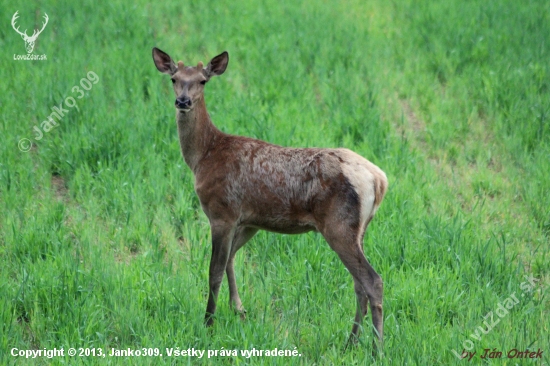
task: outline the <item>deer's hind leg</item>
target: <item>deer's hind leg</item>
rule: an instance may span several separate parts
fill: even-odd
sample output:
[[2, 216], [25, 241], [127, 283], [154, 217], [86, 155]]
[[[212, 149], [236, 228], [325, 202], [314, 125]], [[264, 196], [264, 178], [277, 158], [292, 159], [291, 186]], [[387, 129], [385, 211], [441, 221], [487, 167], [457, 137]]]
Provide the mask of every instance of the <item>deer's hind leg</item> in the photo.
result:
[[381, 278], [377, 272], [372, 267], [365, 257], [359, 239], [362, 235], [355, 234], [350, 237], [349, 232], [353, 232], [352, 228], [347, 227], [348, 235], [340, 235], [332, 230], [324, 235], [331, 247], [337, 254], [352, 276], [354, 281], [354, 287], [357, 299], [357, 309], [354, 323], [350, 337], [350, 342], [356, 342], [364, 316], [366, 316], [368, 309], [367, 305], [370, 304], [374, 329], [375, 334], [380, 341], [383, 339], [383, 283]]
[[[382, 342], [383, 336], [383, 283], [381, 278], [366, 259], [363, 250], [363, 237], [367, 227], [373, 215], [373, 210], [361, 210], [361, 204], [372, 207], [373, 203], [349, 193], [335, 199], [329, 209], [330, 214], [326, 216], [322, 226], [321, 232], [330, 246], [337, 254], [352, 276], [357, 300], [357, 307], [356, 314], [349, 341], [353, 343], [357, 341], [363, 319], [366, 315], [370, 304], [375, 336]], [[367, 213], [368, 217], [361, 217], [363, 213]], [[353, 187], [347, 187], [353, 192]]]
[[367, 314], [368, 310], [368, 298], [360, 282], [354, 278], [354, 289], [356, 294], [357, 302], [357, 308], [353, 326], [348, 342], [348, 344], [355, 344], [358, 340], [360, 329], [361, 329], [363, 320]]

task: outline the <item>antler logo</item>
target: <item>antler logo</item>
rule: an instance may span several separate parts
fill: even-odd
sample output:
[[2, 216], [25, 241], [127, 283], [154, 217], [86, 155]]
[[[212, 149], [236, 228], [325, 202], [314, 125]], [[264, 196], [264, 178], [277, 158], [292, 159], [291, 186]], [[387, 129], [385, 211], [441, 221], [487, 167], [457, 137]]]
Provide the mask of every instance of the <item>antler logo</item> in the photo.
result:
[[47, 25], [49, 19], [46, 13], [44, 15], [45, 22], [44, 22], [42, 27], [39, 31], [35, 29], [31, 37], [27, 36], [26, 30], [23, 32], [19, 31], [19, 27], [16, 27], [16, 21], [18, 17], [18, 10], [17, 12], [13, 15], [11, 23], [13, 28], [17, 33], [21, 35], [25, 43], [25, 47], [28, 54], [32, 53], [35, 45], [35, 42], [37, 38]]

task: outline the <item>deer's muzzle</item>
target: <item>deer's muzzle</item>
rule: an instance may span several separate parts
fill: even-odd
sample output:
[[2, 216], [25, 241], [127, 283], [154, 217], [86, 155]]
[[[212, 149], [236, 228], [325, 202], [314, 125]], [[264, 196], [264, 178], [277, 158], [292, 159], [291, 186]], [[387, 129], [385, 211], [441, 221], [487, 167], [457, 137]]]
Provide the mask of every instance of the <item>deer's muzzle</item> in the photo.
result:
[[176, 108], [181, 109], [189, 110], [191, 108], [192, 102], [190, 98], [186, 96], [181, 97], [181, 96], [176, 99], [175, 104]]

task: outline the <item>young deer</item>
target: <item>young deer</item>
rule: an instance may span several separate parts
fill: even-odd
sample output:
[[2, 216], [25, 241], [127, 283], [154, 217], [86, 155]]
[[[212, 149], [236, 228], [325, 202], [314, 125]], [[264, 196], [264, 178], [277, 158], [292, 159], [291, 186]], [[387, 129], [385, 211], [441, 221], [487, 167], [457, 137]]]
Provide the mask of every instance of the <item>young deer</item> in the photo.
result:
[[204, 85], [214, 76], [223, 74], [228, 64], [228, 53], [224, 52], [212, 59], [204, 69], [202, 61], [196, 67], [186, 66], [180, 60], [176, 65], [169, 55], [157, 48], [153, 48], [153, 59], [158, 71], [170, 75], [176, 96], [175, 104], [178, 133], [183, 158], [195, 175], [195, 190], [211, 226], [212, 252], [209, 273], [209, 293], [205, 317], [206, 325], [212, 325], [220, 286], [225, 272], [228, 279], [231, 306], [244, 317], [245, 312], [236, 286], [234, 260], [236, 252], [261, 229], [279, 233], [294, 234], [316, 231], [321, 233], [352, 275], [358, 304], [350, 341], [356, 342], [360, 326], [370, 304], [375, 332], [381, 342], [383, 334], [383, 282], [365, 258], [362, 244], [365, 231], [382, 201], [388, 185], [384, 172], [367, 160], [347, 149], [309, 148], [286, 148], [255, 139], [225, 134], [214, 126], [207, 112], [204, 97]]

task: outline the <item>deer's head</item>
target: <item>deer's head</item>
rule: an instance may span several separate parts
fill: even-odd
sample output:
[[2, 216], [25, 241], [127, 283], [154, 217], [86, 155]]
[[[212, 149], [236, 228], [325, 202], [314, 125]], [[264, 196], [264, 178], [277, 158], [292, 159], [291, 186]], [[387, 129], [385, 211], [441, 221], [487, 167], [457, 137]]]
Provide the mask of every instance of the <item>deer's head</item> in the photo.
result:
[[223, 74], [228, 64], [229, 56], [225, 51], [211, 60], [205, 68], [200, 61], [197, 66], [185, 66], [181, 60], [176, 64], [168, 54], [155, 47], [152, 53], [154, 62], [158, 70], [163, 73], [170, 75], [176, 97], [175, 106], [179, 111], [186, 113], [193, 109], [197, 102], [203, 98], [204, 86], [212, 76]]
[[26, 33], [26, 29], [24, 32], [19, 31], [19, 27], [16, 27], [16, 21], [18, 17], [18, 11], [13, 15], [11, 23], [13, 28], [17, 33], [21, 35], [25, 43], [25, 48], [29, 54], [34, 50], [35, 42], [39, 34], [43, 31], [47, 24], [49, 19], [46, 13], [44, 15], [45, 22], [40, 30], [34, 30], [32, 36], [28, 36]]

